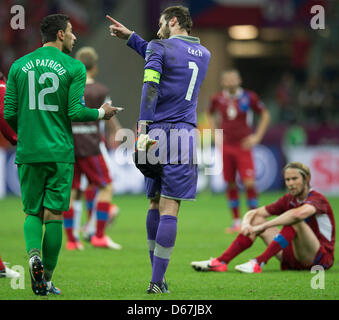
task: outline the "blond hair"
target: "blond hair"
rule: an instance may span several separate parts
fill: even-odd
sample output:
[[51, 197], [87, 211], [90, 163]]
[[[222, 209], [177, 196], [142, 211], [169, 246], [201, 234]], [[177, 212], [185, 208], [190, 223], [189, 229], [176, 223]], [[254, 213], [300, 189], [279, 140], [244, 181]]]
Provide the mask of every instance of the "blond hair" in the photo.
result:
[[93, 47], [85, 46], [87, 47], [83, 47], [77, 51], [75, 58], [78, 60], [80, 60], [85, 66], [87, 71], [93, 68], [97, 63], [98, 59], [98, 55], [94, 48]]
[[287, 164], [284, 166], [283, 171], [284, 174], [287, 169], [295, 169], [299, 171], [299, 172], [308, 183], [309, 186], [310, 184], [311, 174], [309, 168], [304, 164], [300, 162], [291, 162]]

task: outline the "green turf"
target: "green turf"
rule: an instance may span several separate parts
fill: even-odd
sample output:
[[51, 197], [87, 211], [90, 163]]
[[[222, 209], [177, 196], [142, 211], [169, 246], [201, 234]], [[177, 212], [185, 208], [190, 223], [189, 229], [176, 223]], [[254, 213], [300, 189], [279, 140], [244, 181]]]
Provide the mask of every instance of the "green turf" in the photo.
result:
[[[262, 252], [265, 247], [260, 239], [249, 249], [231, 262], [227, 273], [200, 273], [193, 270], [189, 263], [194, 260], [203, 260], [220, 255], [234, 238], [234, 235], [225, 235], [224, 228], [230, 224], [230, 215], [223, 195], [212, 195], [207, 193], [199, 195], [196, 202], [184, 202], [181, 207], [178, 222], [178, 233], [175, 247], [167, 273], [167, 279], [171, 293], [162, 295], [145, 295], [151, 272], [146, 241], [145, 220], [148, 202], [143, 196], [120, 196], [115, 199], [121, 210], [121, 214], [114, 225], [107, 231], [113, 240], [123, 245], [123, 249], [119, 251], [103, 249], [95, 249], [85, 242], [85, 251], [66, 251], [64, 242], [53, 281], [63, 291], [63, 296], [45, 298], [34, 296], [30, 288], [30, 280], [28, 272], [23, 232], [24, 216], [20, 199], [13, 197], [0, 200], [0, 253], [4, 261], [10, 261], [12, 265], [22, 265], [25, 269], [25, 289], [11, 289], [11, 279], [0, 279], [0, 299], [18, 300], [27, 299], [53, 299], [60, 300], [85, 299], [164, 300], [181, 299], [214, 300], [239, 299], [297, 299], [339, 299], [339, 266], [337, 260], [331, 269], [325, 273], [325, 289], [311, 289], [311, 279], [316, 275], [306, 271], [295, 271], [281, 272], [278, 263], [274, 258], [270, 260], [263, 273], [249, 275], [237, 273], [234, 269], [235, 265], [246, 261]], [[282, 193], [266, 193], [261, 195], [260, 201], [262, 204], [274, 201]], [[339, 220], [339, 199], [330, 198], [333, 209]]]

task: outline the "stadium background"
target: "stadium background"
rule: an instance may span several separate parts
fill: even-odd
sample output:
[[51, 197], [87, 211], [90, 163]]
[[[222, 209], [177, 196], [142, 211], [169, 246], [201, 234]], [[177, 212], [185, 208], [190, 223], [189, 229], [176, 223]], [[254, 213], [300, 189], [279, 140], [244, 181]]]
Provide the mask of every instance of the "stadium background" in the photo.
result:
[[[257, 91], [271, 113], [272, 122], [261, 144], [255, 151], [255, 162], [257, 170], [257, 182], [261, 191], [260, 202], [271, 202], [284, 191], [283, 182], [279, 171], [287, 161], [299, 160], [310, 166], [312, 174], [312, 184], [316, 189], [332, 196], [330, 200], [335, 212], [339, 205], [337, 197], [339, 190], [339, 89], [339, 65], [337, 57], [339, 53], [339, 5], [338, 1], [314, 0], [190, 0], [184, 1], [152, 0], [54, 0], [30, 0], [22, 1], [0, 0], [0, 68], [6, 75], [13, 60], [40, 46], [39, 22], [47, 14], [62, 12], [70, 15], [77, 41], [72, 56], [83, 45], [95, 47], [99, 55], [99, 74], [97, 79], [109, 87], [114, 105], [125, 107], [125, 112], [118, 115], [122, 126], [133, 129], [138, 115], [143, 73], [143, 60], [122, 41], [112, 38], [108, 31], [109, 22], [104, 18], [107, 13], [148, 40], [155, 38], [158, 27], [158, 16], [162, 9], [169, 5], [184, 4], [190, 8], [194, 23], [193, 32], [212, 53], [208, 74], [200, 92], [198, 108], [200, 129], [207, 128], [203, 113], [209, 102], [210, 96], [219, 89], [219, 75], [224, 68], [237, 67], [242, 74], [244, 87]], [[220, 175], [204, 176], [202, 165], [199, 180], [199, 206], [185, 205], [185, 214], [181, 218], [181, 227], [185, 232], [185, 236], [179, 235], [178, 248], [168, 275], [181, 274], [187, 280], [203, 279], [204, 275], [192, 273], [182, 267], [175, 261], [185, 261], [185, 268], [189, 259], [204, 259], [209, 254], [221, 252], [231, 240], [231, 236], [225, 236], [219, 228], [227, 225], [227, 208], [222, 192], [225, 186]], [[115, 162], [120, 156], [115, 149], [116, 145], [110, 141], [108, 146], [111, 155], [116, 201], [123, 210], [123, 214], [113, 234], [113, 240], [122, 241], [126, 250], [121, 253], [120, 270], [129, 270], [130, 252], [140, 268], [134, 272], [141, 279], [145, 278], [142, 267], [146, 263], [146, 243], [143, 247], [143, 255], [139, 254], [144, 235], [144, 215], [140, 214], [140, 207], [147, 208], [147, 203], [143, 196], [135, 195], [143, 192], [143, 177], [131, 164], [119, 165]], [[18, 253], [19, 239], [22, 248], [22, 233], [18, 226], [21, 221], [21, 203], [19, 198], [12, 196], [20, 193], [14, 161], [15, 149], [0, 135], [0, 199], [0, 213], [8, 223], [1, 228], [1, 237], [8, 239], [0, 251], [9, 259], [24, 266], [23, 249]], [[239, 298], [258, 299], [301, 299], [296, 290], [286, 288], [285, 280], [278, 279], [274, 273], [268, 274], [266, 285], [246, 277], [246, 286], [232, 274], [234, 282], [226, 284], [229, 294], [208, 291], [214, 284], [224, 288], [217, 276], [209, 278], [211, 283], [198, 282], [193, 299], [235, 299]], [[72, 298], [84, 299], [87, 288], [82, 286], [83, 273], [74, 275], [74, 266], [86, 266], [84, 260], [64, 252], [58, 278], [61, 286], [72, 285]], [[25, 30], [10, 29], [10, 9], [15, 3], [25, 7]], [[312, 5], [322, 5], [325, 9], [326, 29], [314, 31], [309, 24], [313, 15], [310, 12]], [[303, 298], [314, 299], [338, 298], [336, 276], [338, 266], [328, 277], [334, 287], [324, 295], [303, 289]], [[101, 283], [106, 283], [107, 269], [103, 264], [105, 276], [102, 280], [87, 272], [86, 282], [96, 281], [102, 292], [88, 297], [109, 299], [111, 286], [102, 288]], [[144, 283], [138, 283], [138, 287], [128, 291], [129, 284], [124, 282], [123, 289], [117, 292], [115, 298], [140, 299], [137, 292], [144, 289]], [[293, 281], [295, 288], [301, 288], [310, 279], [288, 272], [286, 279]], [[86, 250], [87, 260], [100, 259], [101, 263], [112, 261], [110, 256]], [[8, 299], [22, 299], [22, 293], [11, 290]], [[206, 235], [209, 240], [209, 244], [199, 242], [197, 234]], [[192, 298], [191, 292], [187, 291], [175, 298], [188, 299]], [[123, 271], [119, 276], [110, 275], [117, 284], [124, 279]], [[211, 202], [215, 213], [213, 219], [205, 220], [206, 211], [212, 217]], [[0, 289], [0, 297], [7, 297], [8, 292], [4, 287]], [[217, 154], [214, 158], [216, 167], [220, 166], [220, 160]], [[192, 245], [201, 255], [192, 256]], [[136, 223], [132, 228], [124, 215]], [[259, 243], [255, 250], [259, 253], [263, 246]], [[73, 279], [66, 281], [67, 271]], [[180, 291], [179, 286], [172, 282], [175, 290]], [[273, 269], [278, 267], [276, 262], [272, 263]], [[244, 262], [248, 255], [237, 262]]]
[[[213, 0], [177, 1], [157, 0], [47, 1], [36, 0], [26, 1], [1, 1], [0, 27], [3, 31], [0, 40], [0, 69], [7, 73], [11, 64], [15, 59], [40, 46], [39, 21], [47, 14], [58, 12], [69, 14], [78, 39], [73, 54], [83, 45], [94, 46], [99, 54], [99, 74], [97, 79], [108, 86], [114, 104], [125, 107], [126, 111], [118, 117], [124, 128], [134, 128], [138, 113], [142, 79], [143, 59], [127, 48], [124, 42], [110, 37], [108, 30], [109, 23], [104, 14], [109, 13], [148, 40], [156, 37], [158, 17], [162, 9], [169, 5], [184, 4], [190, 8], [194, 22], [193, 35], [199, 36], [212, 53], [212, 57], [207, 76], [200, 93], [198, 108], [200, 129], [207, 127], [203, 113], [208, 105], [210, 96], [219, 89], [219, 74], [224, 68], [237, 67], [243, 76], [243, 85], [259, 94], [272, 115], [272, 123], [260, 146], [255, 149], [255, 160], [257, 171], [257, 183], [261, 191], [283, 189], [283, 183], [279, 171], [287, 160], [300, 160], [310, 165], [313, 175], [312, 183], [318, 190], [332, 194], [339, 193], [339, 152], [337, 147], [339, 140], [339, 112], [337, 106], [339, 98], [337, 89], [339, 81], [338, 63], [335, 58], [338, 53], [338, 2], [322, 0]], [[116, 194], [143, 192], [143, 177], [130, 165], [116, 165], [114, 159], [114, 143], [109, 143]], [[13, 162], [13, 151], [1, 136], [0, 143], [0, 197], [10, 193], [19, 194], [19, 187]], [[221, 192], [225, 186], [220, 175], [208, 176], [201, 174], [199, 178], [199, 191], [210, 188], [214, 192]], [[25, 7], [25, 29], [14, 30], [10, 27], [10, 9], [16, 3]], [[322, 5], [325, 9], [326, 29], [313, 31], [310, 24], [312, 18], [311, 9], [315, 5]], [[215, 156], [216, 166], [220, 166], [220, 158]]]

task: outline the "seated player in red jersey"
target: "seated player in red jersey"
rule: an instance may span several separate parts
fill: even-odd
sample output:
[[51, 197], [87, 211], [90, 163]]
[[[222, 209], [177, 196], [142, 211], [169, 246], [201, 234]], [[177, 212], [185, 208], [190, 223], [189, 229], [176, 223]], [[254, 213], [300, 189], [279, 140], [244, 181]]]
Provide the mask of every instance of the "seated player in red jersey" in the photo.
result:
[[[263, 253], [250, 261], [236, 266], [235, 270], [246, 273], [261, 273], [264, 266], [273, 255], [281, 262], [281, 270], [308, 270], [316, 265], [320, 265], [326, 270], [332, 266], [334, 261], [335, 233], [335, 222], [332, 208], [325, 196], [310, 187], [311, 174], [307, 166], [298, 162], [287, 163], [283, 170], [285, 182], [288, 193], [272, 204], [248, 211], [242, 222], [241, 232], [224, 253], [217, 258], [204, 261], [197, 261], [190, 263], [196, 271], [212, 271], [223, 272], [227, 271], [227, 265], [232, 259], [251, 246], [256, 238], [260, 237], [269, 246]], [[270, 220], [266, 219], [272, 216], [278, 216]], [[283, 226], [280, 231], [276, 226]]]
[[[222, 150], [224, 179], [227, 184], [227, 189], [226, 194], [228, 198], [233, 217], [233, 221], [231, 227], [226, 229], [226, 233], [239, 232], [241, 223], [239, 209], [239, 193], [236, 181], [236, 173], [238, 172], [243, 183], [247, 198], [248, 207], [251, 209], [258, 207], [257, 191], [255, 185], [255, 170], [252, 155], [252, 148], [260, 142], [266, 131], [270, 120], [270, 115], [256, 93], [252, 91], [241, 88], [241, 77], [238, 70], [232, 69], [223, 72], [221, 76], [221, 84], [222, 90], [214, 95], [211, 100], [210, 105], [207, 111], [207, 115], [212, 131], [216, 128], [217, 123], [215, 117], [217, 115], [220, 121], [219, 127], [223, 129], [223, 141]], [[254, 133], [251, 133], [250, 123], [252, 118], [253, 112], [259, 114], [260, 119], [258, 124]]]
[[[90, 238], [91, 244], [95, 247], [99, 247], [115, 249], [121, 249], [121, 246], [113, 241], [110, 237], [105, 234], [105, 230], [109, 221], [109, 217], [111, 209], [111, 203], [113, 191], [112, 180], [110, 176], [108, 167], [101, 150], [100, 145], [102, 139], [99, 126], [99, 121], [93, 122], [78, 122], [72, 124], [72, 128], [74, 140], [75, 160], [70, 209], [63, 213], [64, 217], [64, 225], [67, 237], [66, 249], [71, 250], [81, 250], [84, 248], [80, 241], [74, 236], [74, 222], [75, 212], [79, 206], [77, 200], [80, 188], [80, 178], [83, 173], [86, 177], [88, 182], [92, 187], [91, 198], [86, 197], [87, 204], [91, 201], [91, 207], [88, 212], [95, 212], [96, 216], [96, 233]], [[108, 88], [94, 80], [97, 73], [97, 63], [98, 57], [96, 51], [91, 47], [83, 47], [76, 53], [76, 58], [82, 62], [86, 68], [87, 77], [84, 95], [86, 104], [90, 108], [99, 108], [102, 102], [108, 99]]]

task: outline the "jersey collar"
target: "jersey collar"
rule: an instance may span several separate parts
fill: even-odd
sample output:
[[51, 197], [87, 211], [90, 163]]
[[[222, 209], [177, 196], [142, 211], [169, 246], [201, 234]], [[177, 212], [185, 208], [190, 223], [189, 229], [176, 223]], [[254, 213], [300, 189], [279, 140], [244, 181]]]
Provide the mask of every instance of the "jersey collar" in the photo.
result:
[[200, 44], [200, 39], [197, 37], [181, 35], [174, 35], [169, 38], [170, 39], [176, 38], [178, 39], [186, 41]]

